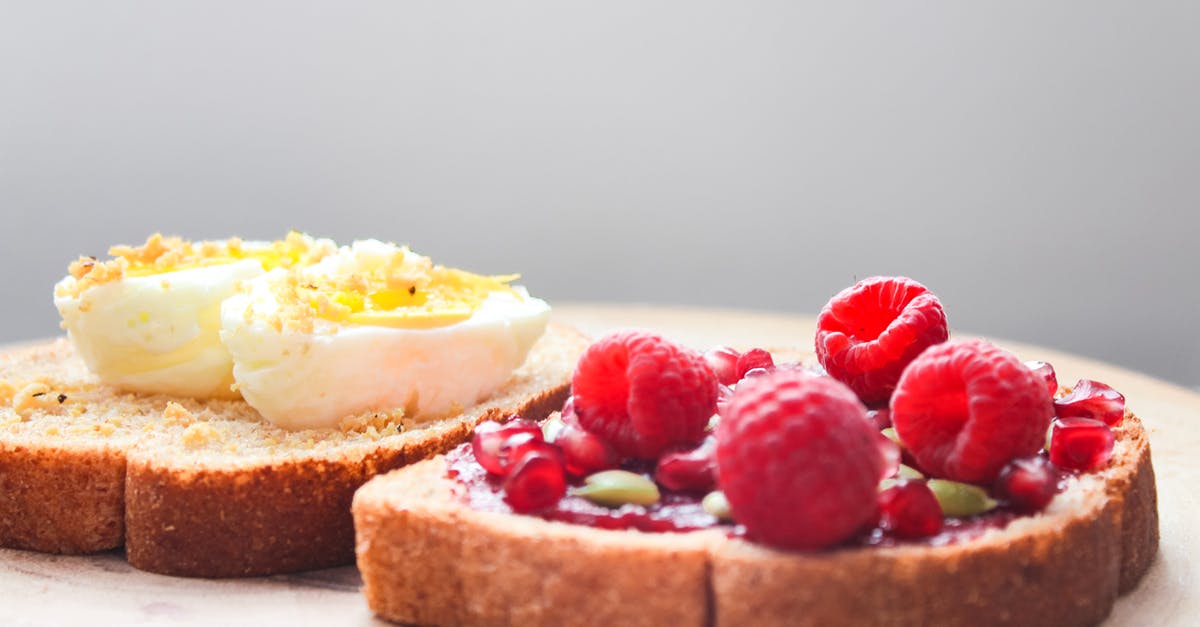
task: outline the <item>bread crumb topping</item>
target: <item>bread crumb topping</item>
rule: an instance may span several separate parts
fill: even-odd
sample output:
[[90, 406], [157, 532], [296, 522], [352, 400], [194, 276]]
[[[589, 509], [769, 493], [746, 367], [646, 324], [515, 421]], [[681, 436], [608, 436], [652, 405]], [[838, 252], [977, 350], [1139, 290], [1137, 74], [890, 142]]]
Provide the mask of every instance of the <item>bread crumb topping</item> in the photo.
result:
[[17, 391], [17, 387], [9, 381], [0, 379], [0, 405], [11, 403], [12, 400]]
[[344, 418], [338, 425], [339, 430], [345, 433], [355, 433], [365, 435], [374, 440], [401, 433], [405, 428], [404, 423], [405, 413], [401, 408], [388, 412], [370, 412]]
[[173, 401], [169, 401], [166, 405], [162, 414], [165, 421], [169, 424], [174, 424], [181, 423], [190, 425], [194, 422], [195, 418], [193, 414], [187, 409], [177, 402]]
[[[55, 295], [61, 297], [78, 297], [92, 287], [121, 280], [126, 277], [137, 277], [230, 263], [246, 259], [258, 259], [265, 269], [315, 263], [335, 251], [335, 246], [329, 240], [315, 240], [307, 235], [293, 231], [283, 240], [266, 244], [246, 243], [237, 237], [222, 241], [207, 241], [191, 242], [175, 236], [165, 237], [160, 233], [152, 234], [143, 245], [137, 247], [120, 245], [111, 247], [108, 254], [113, 258], [102, 262], [93, 256], [84, 256], [71, 263], [68, 269], [70, 278], [56, 285]], [[163, 287], [168, 287], [169, 283], [163, 280]]]
[[281, 276], [270, 277], [268, 291], [272, 305], [263, 309], [257, 301], [245, 310], [244, 319], [248, 322], [263, 318], [274, 330], [310, 334], [317, 330], [317, 321], [416, 329], [442, 327], [469, 319], [491, 292], [502, 292], [524, 298], [508, 284], [520, 275], [486, 276], [433, 264], [431, 260], [404, 247], [376, 242], [357, 242], [354, 246], [314, 267], [296, 266]]
[[212, 442], [220, 440], [221, 436], [220, 432], [211, 424], [204, 422], [197, 422], [187, 427], [180, 438], [186, 447], [193, 448], [204, 446]]
[[12, 406], [14, 411], [23, 418], [27, 418], [36, 411], [49, 409], [58, 404], [57, 400], [50, 392], [49, 386], [44, 383], [34, 382], [24, 386], [12, 396]]

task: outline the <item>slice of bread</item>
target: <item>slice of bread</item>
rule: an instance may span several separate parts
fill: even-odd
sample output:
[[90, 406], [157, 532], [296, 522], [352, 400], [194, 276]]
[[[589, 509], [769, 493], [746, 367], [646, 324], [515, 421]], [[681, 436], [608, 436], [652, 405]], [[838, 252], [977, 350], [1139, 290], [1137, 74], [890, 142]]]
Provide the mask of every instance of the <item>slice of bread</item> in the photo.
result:
[[377, 414], [345, 421], [342, 428], [288, 432], [265, 422], [242, 401], [206, 401], [119, 393], [96, 382], [65, 339], [0, 354], [0, 397], [0, 435], [0, 546], [56, 553], [90, 553], [124, 546], [129, 563], [140, 569], [172, 575], [222, 577], [276, 574], [352, 563], [353, 531], [349, 508], [353, 492], [372, 476], [445, 452], [469, 438], [475, 424], [517, 413], [536, 419], [563, 405], [573, 368], [588, 339], [573, 330], [552, 325], [502, 390], [491, 398], [447, 419], [416, 423]]
[[1158, 549], [1156, 494], [1148, 441], [1140, 421], [1130, 414], [1116, 431], [1118, 439], [1112, 463], [1105, 471], [1078, 476], [1041, 514], [1022, 518], [973, 540], [943, 546], [905, 545], [889, 548], [844, 548], [812, 553], [777, 551], [711, 530], [674, 534], [600, 530], [524, 516], [474, 510], [466, 506], [463, 486], [447, 476], [447, 461], [441, 456], [371, 480], [353, 498], [358, 558], [368, 605], [380, 617], [404, 623], [451, 625], [821, 625], [966, 625], [1094, 625], [1108, 615], [1118, 595], [1133, 588], [1151, 564]]

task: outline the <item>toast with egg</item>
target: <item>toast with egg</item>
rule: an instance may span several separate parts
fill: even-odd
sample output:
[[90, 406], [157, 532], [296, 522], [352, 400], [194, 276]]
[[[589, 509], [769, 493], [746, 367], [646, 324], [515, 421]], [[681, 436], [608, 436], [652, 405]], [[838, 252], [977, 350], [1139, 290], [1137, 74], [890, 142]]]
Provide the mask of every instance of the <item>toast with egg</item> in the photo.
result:
[[164, 574], [207, 577], [266, 575], [342, 565], [353, 562], [353, 530], [349, 507], [353, 492], [370, 477], [443, 452], [468, 439], [475, 424], [516, 413], [537, 419], [560, 407], [567, 396], [571, 369], [587, 341], [572, 329], [551, 325], [522, 365], [496, 395], [454, 416], [426, 423], [392, 422], [370, 413], [345, 422], [341, 428], [288, 431], [266, 422], [244, 401], [122, 393], [96, 382], [66, 339], [12, 350], [0, 355], [0, 387], [9, 402], [0, 404], [0, 546], [64, 554], [91, 553], [124, 547], [128, 561], [137, 568]]
[[1112, 463], [1102, 472], [1078, 476], [1044, 511], [966, 541], [935, 546], [847, 547], [817, 552], [791, 552], [774, 549], [714, 530], [667, 533], [601, 529], [522, 515], [473, 509], [444, 455], [372, 479], [355, 494], [353, 506], [359, 566], [369, 607], [382, 618], [403, 623], [449, 625], [856, 625], [1096, 625], [1109, 614], [1117, 597], [1135, 588], [1157, 554], [1158, 534], [1155, 484], [1147, 435], [1139, 419], [1129, 414], [1119, 428]]
[[540, 418], [563, 403], [574, 363], [586, 342], [577, 332], [548, 325], [550, 306], [510, 283], [516, 276], [483, 276], [443, 266], [398, 245], [365, 239], [346, 246], [294, 232], [275, 242], [229, 240], [196, 242], [155, 234], [140, 247], [113, 246], [108, 260], [80, 257], [55, 287], [55, 301], [70, 339], [4, 352], [0, 362], [0, 545], [60, 553], [87, 553], [124, 546], [128, 560], [137, 568], [166, 574], [216, 577], [262, 575], [345, 564], [353, 560], [350, 496], [369, 477], [445, 451], [466, 439], [476, 423], [516, 413]]

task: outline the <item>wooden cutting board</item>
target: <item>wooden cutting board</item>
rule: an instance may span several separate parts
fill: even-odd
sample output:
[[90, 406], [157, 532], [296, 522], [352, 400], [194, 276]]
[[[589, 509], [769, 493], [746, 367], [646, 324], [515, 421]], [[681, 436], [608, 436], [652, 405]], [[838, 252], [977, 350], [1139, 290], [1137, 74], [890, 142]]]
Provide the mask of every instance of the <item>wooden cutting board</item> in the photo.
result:
[[[140, 572], [128, 566], [119, 552], [83, 557], [55, 556], [0, 549], [0, 624], [17, 626], [79, 624], [195, 625], [359, 625], [386, 624], [373, 619], [358, 591], [359, 577], [353, 566], [294, 575], [234, 580], [200, 580], [167, 577]], [[1083, 377], [1104, 381], [1124, 393], [1131, 408], [1142, 417], [1149, 430], [1158, 482], [1162, 540], [1160, 557], [1139, 587], [1119, 601], [1106, 626], [1193, 625], [1200, 621], [1200, 489], [1200, 394], [1121, 368], [1043, 348], [1012, 342], [998, 342], [1024, 358], [1051, 361], [1066, 384]], [[701, 349], [715, 344], [809, 347], [813, 336], [813, 318], [729, 310], [611, 305], [566, 305], [555, 308], [555, 319], [595, 335], [616, 327], [652, 328]]]

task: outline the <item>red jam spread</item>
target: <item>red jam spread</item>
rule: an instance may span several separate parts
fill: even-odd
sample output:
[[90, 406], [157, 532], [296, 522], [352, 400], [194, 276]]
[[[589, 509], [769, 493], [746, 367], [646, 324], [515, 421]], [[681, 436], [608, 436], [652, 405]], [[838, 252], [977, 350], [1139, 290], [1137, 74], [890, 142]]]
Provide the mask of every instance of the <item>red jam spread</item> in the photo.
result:
[[[647, 532], [682, 532], [706, 529], [723, 529], [732, 537], [744, 537], [744, 527], [721, 522], [701, 507], [702, 495], [663, 491], [661, 501], [649, 507], [629, 504], [616, 508], [605, 507], [569, 493], [553, 506], [531, 514], [549, 520], [603, 529], [631, 529]], [[966, 518], [946, 518], [941, 532], [933, 536], [916, 540], [895, 538], [878, 527], [849, 540], [841, 546], [876, 546], [917, 545], [938, 546], [971, 540], [991, 529], [1001, 529], [1022, 515], [1003, 506], [984, 514]], [[504, 501], [500, 477], [489, 474], [475, 459], [468, 444], [464, 444], [447, 455], [450, 477], [466, 488], [465, 497], [470, 507], [479, 511], [513, 514], [513, 510]], [[651, 476], [649, 469], [627, 464], [625, 469]]]

